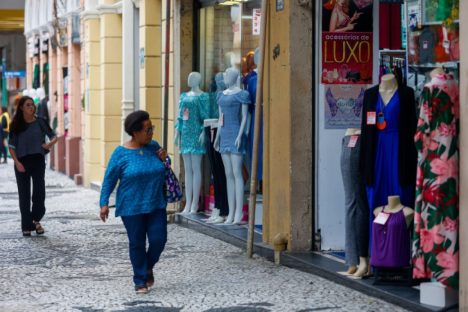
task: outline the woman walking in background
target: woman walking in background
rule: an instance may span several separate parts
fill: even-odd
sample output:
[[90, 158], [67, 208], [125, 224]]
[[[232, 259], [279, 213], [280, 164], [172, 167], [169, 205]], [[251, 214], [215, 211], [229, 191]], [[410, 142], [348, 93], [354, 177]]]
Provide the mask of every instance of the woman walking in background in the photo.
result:
[[[32, 98], [24, 96], [19, 100], [16, 112], [11, 123], [9, 139], [9, 148], [11, 156], [14, 161], [15, 174], [18, 188], [19, 202], [21, 217], [21, 224], [23, 236], [31, 236], [31, 231], [35, 231], [39, 235], [44, 233], [44, 229], [40, 222], [45, 213], [45, 160], [44, 155], [57, 141], [55, 133], [45, 121], [35, 116], [35, 106]], [[45, 136], [49, 137], [50, 143], [45, 143]], [[31, 179], [33, 186], [33, 192], [31, 198]], [[31, 199], [32, 201], [32, 210], [31, 207]]]
[[[110, 159], [102, 185], [100, 201], [100, 217], [104, 223], [109, 216], [109, 198], [118, 181], [115, 217], [121, 217], [127, 231], [129, 242], [129, 252], [134, 274], [135, 292], [145, 294], [154, 283], [153, 267], [157, 263], [166, 243], [167, 237], [167, 231], [166, 202], [163, 191], [163, 187], [165, 183], [165, 169], [162, 159], [166, 158], [166, 153], [157, 142], [152, 140], [154, 127], [152, 126], [149, 114], [144, 111], [137, 111], [128, 115], [124, 123], [125, 131], [130, 135], [131, 139], [115, 149]], [[148, 237], [149, 246], [146, 251], [146, 237]]]

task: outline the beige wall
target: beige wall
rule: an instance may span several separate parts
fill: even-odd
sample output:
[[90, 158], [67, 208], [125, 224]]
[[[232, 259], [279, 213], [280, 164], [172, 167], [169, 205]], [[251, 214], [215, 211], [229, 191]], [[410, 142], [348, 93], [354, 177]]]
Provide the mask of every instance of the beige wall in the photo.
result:
[[162, 142], [162, 119], [163, 115], [161, 102], [162, 96], [162, 74], [161, 50], [162, 42], [161, 37], [162, 33], [161, 20], [161, 13], [162, 7], [161, 0], [141, 0], [140, 5], [140, 51], [144, 48], [144, 63], [140, 68], [140, 109], [145, 110], [150, 114], [155, 130], [155, 138], [158, 142]]
[[88, 186], [92, 181], [99, 181], [102, 179], [101, 174], [99, 151], [101, 133], [100, 122], [100, 99], [101, 91], [100, 68], [100, 21], [98, 17], [83, 19], [84, 29], [84, 47], [85, 53], [84, 57], [85, 75], [84, 87], [85, 97], [85, 117], [84, 170], [84, 184]]
[[[311, 249], [312, 225], [312, 83], [312, 14], [310, 9], [304, 8], [295, 2], [285, 2], [285, 10], [277, 13], [274, 3], [269, 8], [270, 15], [267, 30], [266, 65], [264, 87], [264, 120], [265, 124], [264, 135], [264, 211], [263, 221], [264, 225], [263, 238], [265, 242], [270, 244], [277, 233], [285, 233], [289, 236], [288, 250], [307, 250]], [[273, 49], [278, 46], [281, 53], [273, 60]]]
[[460, 231], [459, 235], [460, 253], [460, 311], [464, 312], [468, 311], [468, 1], [460, 0], [460, 50], [461, 60], [460, 83], [460, 103], [461, 115], [460, 124], [461, 128], [460, 139], [460, 213], [459, 219], [460, 221]]

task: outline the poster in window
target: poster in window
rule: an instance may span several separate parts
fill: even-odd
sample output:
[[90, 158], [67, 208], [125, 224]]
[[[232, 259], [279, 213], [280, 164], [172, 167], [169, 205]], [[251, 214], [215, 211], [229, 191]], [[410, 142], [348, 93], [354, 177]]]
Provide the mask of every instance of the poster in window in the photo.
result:
[[322, 21], [322, 83], [327, 84], [368, 84], [372, 82], [373, 50], [373, 0], [323, 0]]
[[368, 86], [366, 85], [329, 85], [325, 87], [325, 129], [336, 129], [357, 128], [361, 128], [361, 118], [364, 94], [364, 93]]
[[261, 29], [261, 9], [253, 9], [252, 22], [252, 34], [255, 35], [260, 35]]

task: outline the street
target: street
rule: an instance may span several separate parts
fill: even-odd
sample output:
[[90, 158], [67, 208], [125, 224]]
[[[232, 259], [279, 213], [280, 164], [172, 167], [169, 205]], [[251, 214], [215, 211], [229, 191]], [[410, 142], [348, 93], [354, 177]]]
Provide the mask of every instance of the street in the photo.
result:
[[47, 211], [42, 223], [46, 231], [45, 236], [26, 238], [21, 237], [17, 191], [12, 163], [9, 159], [9, 164], [0, 166], [0, 311], [183, 311], [397, 311], [405, 310], [313, 275], [284, 267], [279, 267], [259, 257], [249, 261], [242, 250], [221, 241], [173, 224], [168, 226], [168, 243], [160, 261], [155, 268], [155, 285], [148, 295], [136, 295], [133, 290], [132, 273], [128, 255], [128, 244], [125, 230], [120, 220], [114, 217], [112, 210], [110, 220], [104, 224], [98, 218], [98, 192], [77, 186], [66, 176], [50, 170], [46, 171]]

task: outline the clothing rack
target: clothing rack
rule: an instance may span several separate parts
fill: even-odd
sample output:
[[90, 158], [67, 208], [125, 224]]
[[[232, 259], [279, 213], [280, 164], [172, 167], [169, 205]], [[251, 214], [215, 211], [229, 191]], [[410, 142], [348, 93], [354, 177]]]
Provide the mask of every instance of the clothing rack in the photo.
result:
[[408, 75], [407, 73], [407, 69], [406, 50], [380, 50], [380, 60], [379, 77], [379, 81], [382, 76], [386, 74], [394, 74], [400, 84], [405, 85], [407, 84]]

